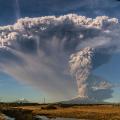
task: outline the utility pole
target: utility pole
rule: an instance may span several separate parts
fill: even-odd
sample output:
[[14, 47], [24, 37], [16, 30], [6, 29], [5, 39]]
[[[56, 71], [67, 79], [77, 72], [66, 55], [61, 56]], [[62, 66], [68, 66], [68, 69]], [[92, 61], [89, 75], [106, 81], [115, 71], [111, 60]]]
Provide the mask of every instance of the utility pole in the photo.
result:
[[2, 102], [2, 98], [0, 96], [0, 104]]
[[46, 101], [45, 100], [45, 96], [44, 99], [44, 105]]

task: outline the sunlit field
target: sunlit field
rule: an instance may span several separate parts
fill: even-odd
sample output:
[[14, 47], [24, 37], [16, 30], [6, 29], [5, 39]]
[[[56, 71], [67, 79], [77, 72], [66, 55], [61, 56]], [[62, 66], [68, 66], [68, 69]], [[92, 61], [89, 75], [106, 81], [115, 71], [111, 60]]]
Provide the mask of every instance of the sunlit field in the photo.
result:
[[[54, 118], [58, 117], [65, 118], [77, 118], [81, 119], [98, 120], [120, 120], [120, 105], [114, 104], [116, 105], [73, 105], [57, 104], [53, 104], [37, 105], [28, 104], [30, 105], [13, 105], [13, 104], [6, 107], [5, 106], [3, 107], [6, 111], [8, 110], [7, 114], [8, 113], [12, 113], [12, 115], [17, 113], [18, 116], [18, 113], [16, 112], [19, 112], [19, 115], [29, 114], [29, 116], [37, 116], [35, 115], [47, 116], [49, 118]], [[12, 112], [9, 111], [11, 110]], [[30, 117], [29, 119], [31, 120]], [[14, 117], [16, 117], [15, 115]], [[1, 118], [0, 120], [2, 120]], [[2, 111], [2, 108], [1, 109]]]

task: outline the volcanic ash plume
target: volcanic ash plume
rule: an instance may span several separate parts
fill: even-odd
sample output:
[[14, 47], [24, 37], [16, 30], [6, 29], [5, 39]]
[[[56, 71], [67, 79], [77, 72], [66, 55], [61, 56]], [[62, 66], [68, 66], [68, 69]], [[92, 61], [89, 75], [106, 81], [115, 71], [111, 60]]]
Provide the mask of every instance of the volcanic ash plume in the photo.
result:
[[[48, 16], [36, 18], [27, 18], [19, 19], [16, 23], [12, 25], [4, 26], [0, 27], [0, 70], [5, 73], [11, 76], [15, 79], [25, 84], [30, 85], [39, 89], [40, 89], [40, 92], [46, 94], [46, 96], [50, 96], [53, 98], [60, 100], [64, 98], [69, 99], [77, 96], [76, 84], [73, 78], [77, 80], [78, 90], [79, 97], [84, 98], [91, 98], [91, 95], [94, 99], [97, 94], [98, 97], [101, 93], [99, 88], [102, 88], [102, 91], [106, 91], [100, 86], [105, 84], [99, 84], [97, 76], [95, 81], [91, 82], [89, 75], [90, 76], [92, 70], [108, 62], [111, 57], [111, 52], [120, 51], [119, 37], [120, 29], [117, 19], [104, 16], [96, 17], [95, 19], [84, 17], [86, 16], [80, 16], [76, 14], [69, 14], [62, 16]], [[108, 95], [112, 93], [108, 90], [106, 93], [107, 98], [111, 96]], [[70, 74], [68, 71], [68, 65], [70, 68]], [[107, 99], [102, 96], [101, 100]], [[95, 85], [94, 83], [98, 83]]]
[[88, 92], [87, 87], [88, 89], [88, 85], [86, 81], [90, 73], [92, 65], [92, 59], [93, 49], [89, 47], [87, 47], [80, 51], [71, 55], [70, 58], [69, 64], [70, 66], [70, 71], [73, 76], [74, 76], [77, 81], [78, 89], [78, 93], [79, 97], [83, 98], [87, 98]]

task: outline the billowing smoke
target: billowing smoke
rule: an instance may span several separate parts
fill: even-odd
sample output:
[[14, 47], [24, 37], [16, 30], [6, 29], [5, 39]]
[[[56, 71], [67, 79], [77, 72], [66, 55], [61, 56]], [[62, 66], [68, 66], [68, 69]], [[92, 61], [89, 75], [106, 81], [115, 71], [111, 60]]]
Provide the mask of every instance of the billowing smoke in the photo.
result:
[[70, 58], [69, 65], [70, 63], [70, 72], [74, 75], [76, 80], [77, 80], [78, 89], [78, 93], [79, 97], [86, 98], [88, 97], [88, 89], [87, 91], [88, 85], [87, 87], [86, 81], [90, 73], [92, 65], [92, 57], [93, 49], [88, 47], [76, 53], [71, 55]]
[[[47, 95], [59, 100], [64, 98], [69, 99], [77, 95], [88, 99], [92, 97], [93, 98], [101, 101], [111, 97], [112, 92], [111, 87], [105, 87], [110, 84], [105, 81], [99, 80], [98, 77], [91, 77], [91, 71], [95, 69], [99, 66], [108, 62], [111, 57], [112, 53], [119, 51], [119, 27], [118, 20], [114, 18], [110, 18], [105, 16], [98, 17], [94, 19], [88, 18], [74, 14], [70, 14], [66, 15], [57, 17], [53, 16], [48, 16], [36, 18], [29, 18], [19, 19], [14, 25], [4, 26], [0, 27], [0, 41], [1, 45], [0, 52], [0, 69], [4, 72], [10, 75], [15, 79], [38, 88]], [[76, 91], [76, 82], [72, 79], [77, 79], [78, 93]], [[101, 95], [101, 100], [98, 96], [98, 99], [94, 97]], [[106, 91], [105, 97], [103, 93]]]

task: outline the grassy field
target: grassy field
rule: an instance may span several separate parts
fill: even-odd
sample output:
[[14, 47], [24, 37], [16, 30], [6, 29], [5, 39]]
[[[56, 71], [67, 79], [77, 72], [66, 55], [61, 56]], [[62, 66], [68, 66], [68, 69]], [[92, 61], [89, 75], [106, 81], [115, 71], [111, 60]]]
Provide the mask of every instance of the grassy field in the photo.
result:
[[35, 106], [25, 106], [15, 107], [16, 109], [20, 108], [26, 110], [32, 110], [32, 114], [35, 115], [44, 115], [51, 118], [57, 117], [72, 118], [88, 119], [91, 120], [120, 120], [120, 106], [118, 105], [39, 105]]
[[0, 120], [5, 120], [4, 116], [1, 112], [0, 115]]
[[[3, 120], [3, 116], [2, 113], [5, 109], [8, 116], [12, 116], [18, 118], [17, 120], [32, 120], [32, 116], [39, 115], [44, 115], [51, 118], [59, 117], [70, 118], [76, 118], [92, 120], [120, 120], [120, 105], [86, 105], [74, 105], [56, 104], [48, 104], [44, 105], [36, 104], [1, 104], [0, 107], [0, 112], [1, 110], [0, 116], [0, 120]], [[22, 116], [24, 118], [19, 118]]]

